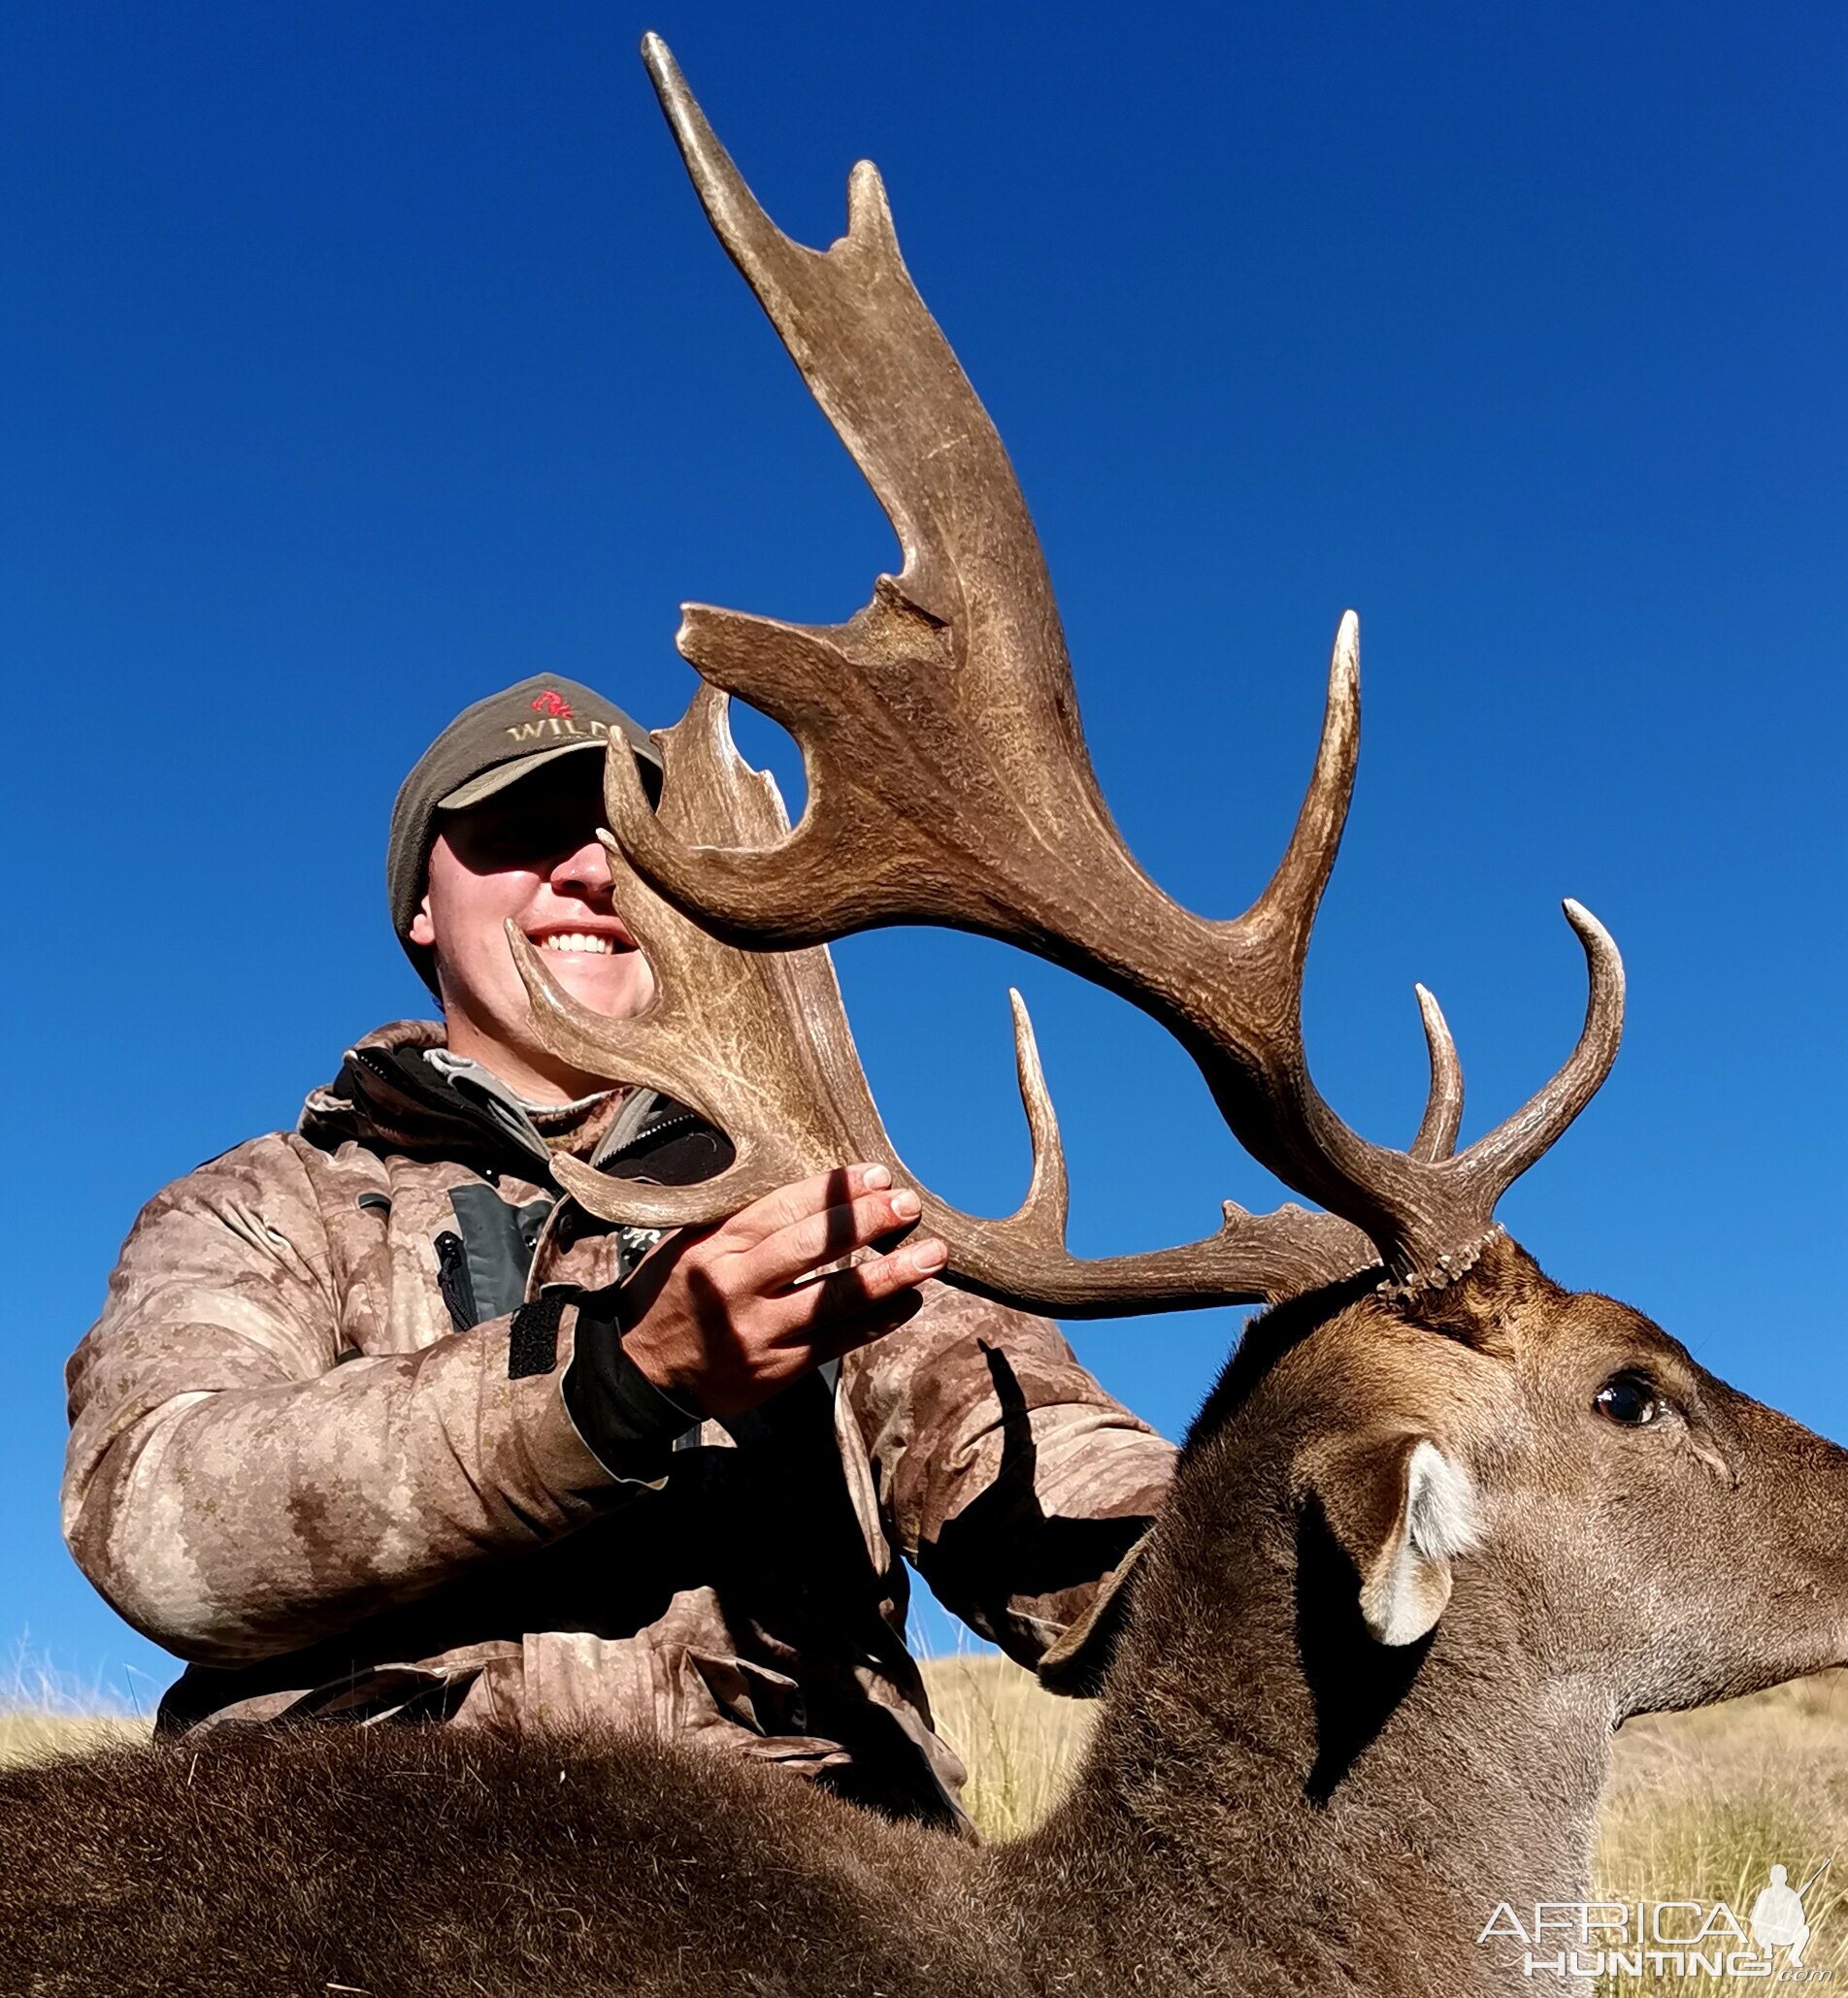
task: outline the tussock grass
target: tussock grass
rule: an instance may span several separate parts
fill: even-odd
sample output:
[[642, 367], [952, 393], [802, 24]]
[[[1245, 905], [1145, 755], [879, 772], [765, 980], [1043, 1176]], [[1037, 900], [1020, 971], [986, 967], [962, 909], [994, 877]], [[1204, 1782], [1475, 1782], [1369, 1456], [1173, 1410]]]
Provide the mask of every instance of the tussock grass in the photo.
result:
[[1003, 1656], [961, 1654], [926, 1659], [923, 1670], [938, 1730], [956, 1750], [970, 1772], [964, 1802], [985, 1838], [1005, 1838], [1029, 1830], [1042, 1818], [1063, 1792], [1088, 1742], [1095, 1709], [1093, 1702], [1057, 1697], [1044, 1691], [1031, 1675]]
[[[1649, 1717], [1628, 1723], [1618, 1736], [1615, 1767], [1603, 1803], [1596, 1859], [1598, 1889], [1614, 1900], [1722, 1899], [1744, 1923], [1773, 1863], [1785, 1864], [1793, 1888], [1829, 1863], [1803, 1903], [1813, 1932], [1801, 1972], [1829, 1972], [1835, 1986], [1848, 1981], [1848, 1673], [1832, 1670], [1761, 1694], [1685, 1715]], [[1764, 1989], [1767, 1981], [1701, 1978], [1694, 1982], [1710, 1998]], [[1605, 1980], [1599, 1989], [1614, 1994], [1637, 1989], [1636, 1980]]]
[[58, 1673], [21, 1640], [0, 1672], [0, 1767], [107, 1745], [148, 1732], [149, 1723], [126, 1710], [122, 1702], [100, 1686], [79, 1682]]

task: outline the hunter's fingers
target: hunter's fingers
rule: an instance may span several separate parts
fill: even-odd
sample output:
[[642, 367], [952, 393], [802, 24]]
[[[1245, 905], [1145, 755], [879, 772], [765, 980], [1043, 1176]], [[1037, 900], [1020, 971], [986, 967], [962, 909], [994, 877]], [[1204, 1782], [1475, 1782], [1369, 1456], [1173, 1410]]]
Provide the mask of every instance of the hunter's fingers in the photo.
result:
[[761, 1196], [725, 1222], [721, 1229], [729, 1247], [745, 1250], [773, 1235], [866, 1194], [881, 1192], [891, 1186], [890, 1171], [882, 1164], [862, 1163], [820, 1172]]
[[751, 1288], [768, 1296], [821, 1267], [873, 1243], [877, 1238], [910, 1227], [919, 1218], [919, 1196], [908, 1189], [864, 1193], [857, 1198], [803, 1216], [760, 1241], [741, 1256], [740, 1264]]
[[907, 1289], [877, 1304], [832, 1323], [815, 1333], [809, 1345], [810, 1364], [819, 1365], [849, 1353], [897, 1328], [916, 1315], [924, 1300], [915, 1289]]
[[[927, 1238], [884, 1255], [803, 1283], [776, 1301], [781, 1338], [830, 1345], [861, 1315], [883, 1310], [916, 1295], [916, 1285], [941, 1272], [948, 1259], [944, 1244], [934, 1238]], [[916, 1306], [906, 1302], [905, 1317]], [[863, 1343], [859, 1338], [848, 1338], [847, 1345]]]

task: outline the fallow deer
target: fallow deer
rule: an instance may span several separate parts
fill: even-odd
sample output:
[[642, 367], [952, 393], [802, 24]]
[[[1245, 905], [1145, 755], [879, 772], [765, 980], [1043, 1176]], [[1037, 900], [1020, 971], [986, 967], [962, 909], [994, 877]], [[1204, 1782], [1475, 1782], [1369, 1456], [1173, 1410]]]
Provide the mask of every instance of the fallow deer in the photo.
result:
[[1848, 1658], [1848, 1455], [1728, 1388], [1629, 1306], [1558, 1288], [1493, 1222], [1496, 1199], [1587, 1102], [1615, 1058], [1623, 997], [1618, 953], [1590, 916], [1567, 904], [1591, 967], [1588, 1018], [1572, 1057], [1520, 1112], [1460, 1153], [1461, 1074], [1439, 1013], [1424, 999], [1433, 1079], [1424, 1125], [1405, 1152], [1367, 1143], [1337, 1120], [1308, 1080], [1298, 1017], [1303, 956], [1343, 821], [1357, 747], [1356, 630], [1341, 624], [1315, 775], [1283, 863], [1244, 917], [1207, 924], [1170, 902], [1129, 858], [1092, 778], [1040, 551], [997, 436], [905, 274], [874, 170], [853, 172], [848, 235], [824, 255], [788, 243], [756, 206], [657, 40], [644, 51], [705, 208], [898, 527], [907, 562], [848, 625], [826, 631], [689, 608], [681, 647], [713, 687], [743, 694], [792, 730], [806, 754], [809, 802], [794, 832], [729, 746], [721, 695], [707, 689], [666, 743], [667, 788], [654, 817], [622, 758], [607, 773], [614, 839], [655, 889], [626, 911], [661, 972], [660, 1009], [623, 1027], [582, 1012], [525, 959], [540, 1017], [578, 1065], [664, 1086], [728, 1128], [739, 1159], [718, 1180], [672, 1191], [573, 1177], [577, 1197], [606, 1215], [662, 1226], [707, 1219], [814, 1163], [888, 1155], [818, 943], [877, 922], [947, 923], [1008, 938], [1108, 986], [1170, 1026], [1196, 1059], [1239, 1141], [1326, 1213], [1242, 1214], [1195, 1249], [1089, 1264], [1063, 1253], [1064, 1166], [1024, 1020], [1018, 1045], [1037, 1164], [1027, 1204], [1006, 1224], [928, 1209], [959, 1282], [1072, 1313], [1269, 1296], [1191, 1429], [1171, 1498], [1141, 1549], [1040, 1666], [1055, 1689], [1103, 1692], [1101, 1723], [1072, 1789], [1041, 1827], [994, 1849], [878, 1819], [776, 1774], [637, 1739], [493, 1741], [433, 1729], [315, 1730], [170, 1744], [9, 1774], [0, 1787], [0, 1986], [28, 1993], [545, 1993], [1077, 1994], [1529, 1991], [1517, 1944], [1481, 1937], [1497, 1905], [1581, 1901], [1610, 1734], [1631, 1714], [1718, 1700]]

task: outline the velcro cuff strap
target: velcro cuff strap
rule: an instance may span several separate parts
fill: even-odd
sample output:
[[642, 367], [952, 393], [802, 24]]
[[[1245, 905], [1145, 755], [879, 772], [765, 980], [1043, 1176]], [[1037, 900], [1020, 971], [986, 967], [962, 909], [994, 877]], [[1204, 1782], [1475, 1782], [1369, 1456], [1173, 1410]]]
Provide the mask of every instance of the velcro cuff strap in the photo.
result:
[[512, 1379], [552, 1372], [556, 1368], [558, 1331], [564, 1309], [578, 1294], [574, 1288], [560, 1287], [551, 1289], [514, 1312], [510, 1325], [508, 1378]]
[[576, 1331], [574, 1356], [565, 1372], [561, 1389], [567, 1412], [583, 1442], [614, 1477], [650, 1483], [666, 1475], [675, 1442], [701, 1420], [650, 1382], [624, 1350], [617, 1322], [599, 1313], [598, 1308], [612, 1294], [582, 1301]]

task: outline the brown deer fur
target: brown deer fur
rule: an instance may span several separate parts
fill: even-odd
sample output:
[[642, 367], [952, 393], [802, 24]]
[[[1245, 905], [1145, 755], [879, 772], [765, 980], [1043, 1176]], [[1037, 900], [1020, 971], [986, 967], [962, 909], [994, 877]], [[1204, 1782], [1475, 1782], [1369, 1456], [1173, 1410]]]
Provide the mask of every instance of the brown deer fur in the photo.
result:
[[[1068, 1797], [1037, 1832], [988, 1850], [872, 1818], [786, 1776], [637, 1739], [505, 1742], [436, 1728], [324, 1729], [180, 1741], [10, 1773], [0, 1781], [0, 1991], [40, 1994], [993, 1994], [1531, 1991], [1506, 1942], [1476, 1943], [1496, 1904], [1582, 1899], [1609, 1735], [1628, 1715], [1742, 1693], [1848, 1657], [1848, 1455], [1724, 1386], [1637, 1312], [1552, 1285], [1516, 1245], [1499, 1240], [1467, 1281], [1415, 1306], [1383, 1302], [1359, 1279], [1275, 1308], [1249, 1329], [1192, 1430], [1172, 1497], [1129, 1581], [1096, 1739]], [[1358, 1608], [1409, 1438], [1430, 1441], [1474, 1484], [1474, 1546], [1447, 1559], [1449, 1597], [1429, 1636], [1382, 1645]], [[1614, 1376], [1646, 1381], [1662, 1402], [1655, 1422], [1624, 1428], [1595, 1402]]]

